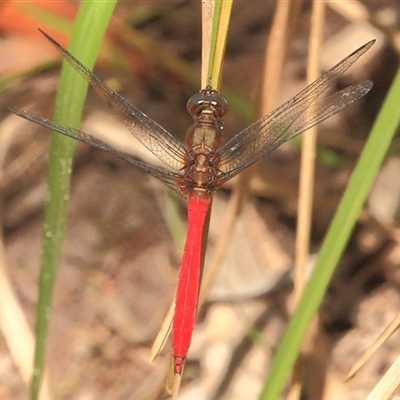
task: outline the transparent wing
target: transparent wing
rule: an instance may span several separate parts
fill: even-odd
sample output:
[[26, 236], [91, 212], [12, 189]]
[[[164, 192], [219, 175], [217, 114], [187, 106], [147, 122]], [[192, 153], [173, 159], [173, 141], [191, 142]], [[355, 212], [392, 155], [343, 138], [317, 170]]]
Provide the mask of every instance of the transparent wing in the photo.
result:
[[8, 108], [18, 116], [75, 139], [88, 144], [94, 147], [114, 155], [134, 165], [139, 167], [161, 181], [174, 191], [179, 195], [186, 199], [187, 195], [183, 181], [183, 177], [181, 173], [166, 170], [138, 160], [126, 153], [118, 151], [101, 140], [81, 131], [42, 117], [28, 111], [13, 107]]
[[370, 41], [344, 59], [297, 95], [273, 111], [257, 121], [228, 141], [220, 150], [220, 163], [219, 167], [221, 171], [219, 178], [222, 184], [259, 159], [283, 143], [338, 112], [367, 94], [373, 85], [369, 80], [349, 87], [324, 99], [319, 99], [320, 95], [327, 90], [332, 83], [372, 46], [375, 41]]
[[92, 72], [53, 39], [44, 32], [40, 31], [56, 48], [73, 67], [85, 78], [107, 105], [110, 109], [124, 124], [135, 137], [149, 150], [159, 159], [171, 168], [177, 170], [182, 170], [186, 156], [186, 150], [183, 144], [176, 139], [162, 127], [138, 109], [109, 87]]

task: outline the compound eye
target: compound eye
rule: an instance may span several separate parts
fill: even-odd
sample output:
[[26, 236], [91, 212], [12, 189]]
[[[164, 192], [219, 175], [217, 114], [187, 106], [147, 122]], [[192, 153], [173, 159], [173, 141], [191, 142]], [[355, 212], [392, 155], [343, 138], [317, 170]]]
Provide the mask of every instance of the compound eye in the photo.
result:
[[207, 107], [213, 108], [217, 113], [220, 118], [221, 118], [227, 113], [228, 107], [226, 100], [216, 91], [212, 90], [204, 90], [190, 98], [187, 104], [187, 109], [189, 113], [193, 116], [198, 112], [199, 108], [203, 109]]
[[203, 105], [207, 97], [203, 94], [195, 94], [197, 95], [193, 95], [189, 100], [187, 104], [187, 109], [190, 115], [194, 115], [199, 107]]
[[217, 93], [215, 93], [211, 95], [207, 99], [217, 112], [220, 118], [221, 118], [227, 113], [228, 109], [228, 104], [226, 100], [220, 95]]

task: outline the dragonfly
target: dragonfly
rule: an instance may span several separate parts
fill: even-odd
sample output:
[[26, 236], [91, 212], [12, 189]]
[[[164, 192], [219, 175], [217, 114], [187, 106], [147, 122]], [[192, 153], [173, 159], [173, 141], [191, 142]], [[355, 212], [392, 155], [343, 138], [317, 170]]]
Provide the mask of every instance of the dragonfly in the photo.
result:
[[350, 86], [326, 97], [320, 96], [375, 43], [371, 40], [356, 50], [291, 99], [258, 120], [224, 143], [223, 138], [224, 127], [223, 119], [228, 110], [228, 104], [218, 90], [207, 87], [190, 98], [186, 108], [194, 121], [188, 130], [185, 143], [180, 142], [170, 133], [113, 90], [45, 32], [40, 31], [46, 38], [93, 88], [110, 109], [123, 123], [136, 139], [169, 168], [157, 167], [116, 149], [94, 136], [19, 108], [9, 107], [12, 112], [23, 118], [112, 154], [145, 171], [162, 182], [173, 191], [186, 200], [188, 217], [186, 239], [179, 271], [175, 300], [175, 308], [172, 325], [172, 350], [174, 375], [182, 375], [195, 323], [202, 268], [202, 239], [214, 192], [223, 184], [285, 142], [340, 111], [366, 95], [374, 84], [367, 80]]

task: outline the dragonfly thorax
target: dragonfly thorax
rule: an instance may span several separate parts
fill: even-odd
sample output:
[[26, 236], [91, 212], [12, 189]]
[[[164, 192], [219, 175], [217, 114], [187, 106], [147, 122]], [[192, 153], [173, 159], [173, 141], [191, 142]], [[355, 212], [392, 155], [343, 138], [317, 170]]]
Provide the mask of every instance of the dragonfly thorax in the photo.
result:
[[191, 193], [196, 190], [206, 192], [211, 195], [216, 189], [215, 184], [216, 177], [218, 170], [216, 167], [215, 153], [207, 151], [204, 149], [198, 149], [198, 151], [192, 150], [189, 154], [189, 158], [187, 162], [188, 165], [185, 170], [185, 179], [187, 191]]
[[221, 146], [223, 126], [223, 117], [227, 111], [227, 103], [223, 97], [215, 90], [206, 89], [193, 96], [189, 99], [187, 107], [188, 111], [192, 116], [194, 120], [193, 124], [187, 132], [186, 144], [188, 149], [192, 149], [196, 152], [215, 152]]

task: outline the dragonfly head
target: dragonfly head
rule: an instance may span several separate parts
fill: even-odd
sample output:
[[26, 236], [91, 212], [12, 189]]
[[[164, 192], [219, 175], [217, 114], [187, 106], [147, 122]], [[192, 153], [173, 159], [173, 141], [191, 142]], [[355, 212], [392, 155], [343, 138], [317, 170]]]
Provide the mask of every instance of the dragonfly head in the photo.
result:
[[222, 97], [218, 91], [209, 89], [205, 89], [190, 98], [187, 104], [187, 109], [189, 113], [194, 119], [198, 119], [203, 114], [212, 114], [217, 119], [222, 119], [228, 110], [228, 105], [226, 100]]

